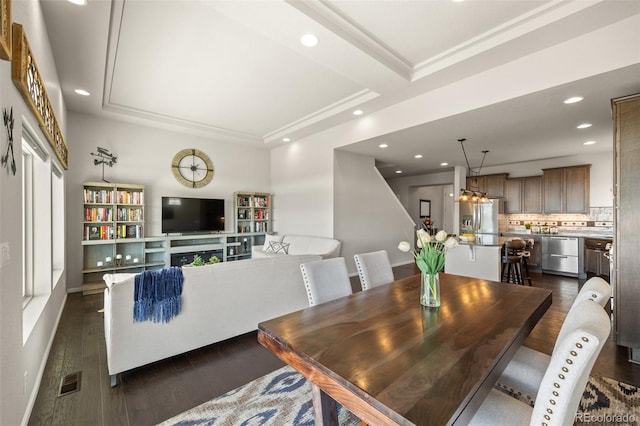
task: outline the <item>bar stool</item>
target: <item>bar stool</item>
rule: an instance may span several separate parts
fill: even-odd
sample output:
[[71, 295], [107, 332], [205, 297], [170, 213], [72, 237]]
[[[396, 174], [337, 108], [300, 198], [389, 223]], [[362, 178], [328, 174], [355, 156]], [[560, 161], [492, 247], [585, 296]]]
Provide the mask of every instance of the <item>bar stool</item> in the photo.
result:
[[532, 281], [530, 273], [528, 267], [528, 260], [530, 257], [532, 249], [533, 251], [534, 239], [526, 239], [525, 242], [525, 247], [523, 251], [521, 251], [522, 257], [522, 265], [524, 269], [523, 273], [522, 280], [527, 280], [529, 286], [532, 286]]
[[[523, 240], [511, 240], [505, 242], [503, 247], [502, 266], [502, 270], [501, 275], [503, 282], [511, 282], [522, 285], [524, 284], [522, 274], [522, 270], [521, 266], [523, 262], [524, 253], [523, 255], [526, 244]], [[528, 277], [528, 265], [526, 269]], [[528, 278], [531, 286], [530, 278], [529, 276]], [[506, 278], [505, 275], [505, 269], [506, 271]]]

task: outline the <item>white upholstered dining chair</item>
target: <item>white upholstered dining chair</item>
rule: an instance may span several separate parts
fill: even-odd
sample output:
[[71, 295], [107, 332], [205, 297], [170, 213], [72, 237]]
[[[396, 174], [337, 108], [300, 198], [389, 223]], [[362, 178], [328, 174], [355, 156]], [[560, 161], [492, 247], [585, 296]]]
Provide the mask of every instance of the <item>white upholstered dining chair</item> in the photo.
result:
[[495, 389], [491, 391], [470, 422], [471, 425], [536, 425], [561, 426], [574, 424], [576, 413], [592, 368], [610, 332], [611, 327], [609, 317], [599, 304], [590, 300], [580, 301], [573, 309], [574, 314], [580, 321], [580, 325], [559, 337], [553, 354], [537, 391], [536, 401], [533, 407]]
[[[501, 375], [497, 382], [497, 387], [514, 394], [518, 393], [534, 401], [536, 393], [551, 360], [551, 356], [522, 345], [518, 350]], [[599, 306], [604, 307], [610, 298], [611, 292], [610, 286], [603, 278], [593, 277], [586, 282], [576, 297], [561, 327], [552, 354], [556, 352], [558, 342], [562, 340], [565, 334], [579, 327], [584, 318], [579, 317], [574, 311], [576, 306], [586, 299], [596, 302]]]
[[394, 281], [393, 271], [386, 250], [381, 250], [373, 252], [354, 255], [354, 258], [362, 288], [363, 291], [379, 285], [387, 284]]
[[339, 257], [303, 263], [300, 266], [307, 294], [309, 305], [311, 306], [323, 303], [352, 294], [352, 289], [344, 257]]

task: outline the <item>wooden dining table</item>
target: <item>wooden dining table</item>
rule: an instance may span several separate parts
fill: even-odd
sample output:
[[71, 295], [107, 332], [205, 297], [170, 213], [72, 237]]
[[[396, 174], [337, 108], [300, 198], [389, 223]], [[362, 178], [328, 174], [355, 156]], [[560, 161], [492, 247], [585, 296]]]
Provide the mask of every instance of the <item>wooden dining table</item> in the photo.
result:
[[441, 273], [441, 306], [437, 308], [423, 308], [419, 301], [421, 275], [416, 275], [260, 323], [258, 331], [259, 342], [311, 381], [316, 424], [337, 425], [337, 401], [369, 425], [431, 425], [466, 424], [473, 416], [518, 348], [551, 304], [551, 290], [483, 280]]

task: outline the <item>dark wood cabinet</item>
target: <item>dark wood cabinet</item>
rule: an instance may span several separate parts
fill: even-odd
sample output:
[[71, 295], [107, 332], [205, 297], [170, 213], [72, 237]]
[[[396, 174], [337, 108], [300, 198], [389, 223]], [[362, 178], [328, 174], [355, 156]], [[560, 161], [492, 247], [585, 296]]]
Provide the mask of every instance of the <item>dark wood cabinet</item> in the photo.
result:
[[485, 187], [484, 192], [490, 197], [504, 197], [505, 189], [505, 185], [507, 178], [507, 174], [495, 174], [491, 175], [485, 175]]
[[543, 195], [544, 193], [543, 209], [544, 213], [561, 213], [563, 210], [563, 201], [562, 201], [564, 194], [563, 186], [564, 176], [564, 169], [560, 168], [555, 169], [547, 169], [543, 170]]
[[615, 335], [617, 344], [631, 348], [630, 357], [637, 362], [640, 358], [640, 303], [640, 263], [637, 256], [640, 251], [640, 192], [638, 186], [640, 179], [640, 109], [640, 94], [636, 95], [612, 100], [614, 135], [614, 238], [615, 251], [614, 262], [615, 272], [613, 277], [615, 294]]
[[565, 168], [565, 213], [588, 213], [589, 209], [589, 191], [590, 187], [589, 182], [590, 172], [590, 165], [586, 166], [572, 167]]
[[486, 193], [489, 198], [498, 198], [505, 197], [505, 186], [508, 174], [503, 173], [501, 174], [483, 175], [479, 176], [469, 177], [466, 180], [466, 189]]
[[585, 214], [589, 212], [590, 169], [590, 165], [575, 166], [547, 169], [543, 169], [542, 183], [543, 205], [543, 213], [549, 214], [554, 213], [581, 213]]
[[527, 236], [522, 236], [523, 239], [532, 239], [534, 242], [533, 246], [530, 248], [529, 252], [530, 256], [527, 260], [528, 269], [536, 271], [540, 271], [542, 267], [542, 250], [541, 237], [537, 235], [529, 235]]
[[485, 184], [485, 176], [475, 176], [471, 177], [467, 177], [466, 180], [466, 189], [474, 191], [484, 192]]
[[542, 213], [542, 176], [531, 176], [522, 178], [523, 182], [522, 185], [522, 213]]
[[515, 214], [522, 213], [523, 209], [522, 197], [523, 185], [523, 178], [514, 178], [510, 179], [506, 179], [505, 186], [505, 214]]
[[505, 213], [509, 214], [528, 213], [541, 213], [542, 209], [542, 176], [530, 176], [528, 177], [506, 179], [504, 187], [504, 196], [506, 200], [505, 207]]

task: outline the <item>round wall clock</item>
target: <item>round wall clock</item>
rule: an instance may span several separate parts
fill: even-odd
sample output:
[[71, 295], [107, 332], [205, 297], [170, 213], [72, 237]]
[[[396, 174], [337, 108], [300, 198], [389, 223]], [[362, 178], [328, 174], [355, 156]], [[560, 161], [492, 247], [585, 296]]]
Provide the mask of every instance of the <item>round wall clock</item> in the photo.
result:
[[178, 152], [174, 157], [171, 164], [172, 171], [176, 179], [185, 186], [193, 188], [199, 188], [205, 186], [212, 180], [214, 172], [213, 165], [209, 157], [204, 153], [197, 149], [185, 149]]

